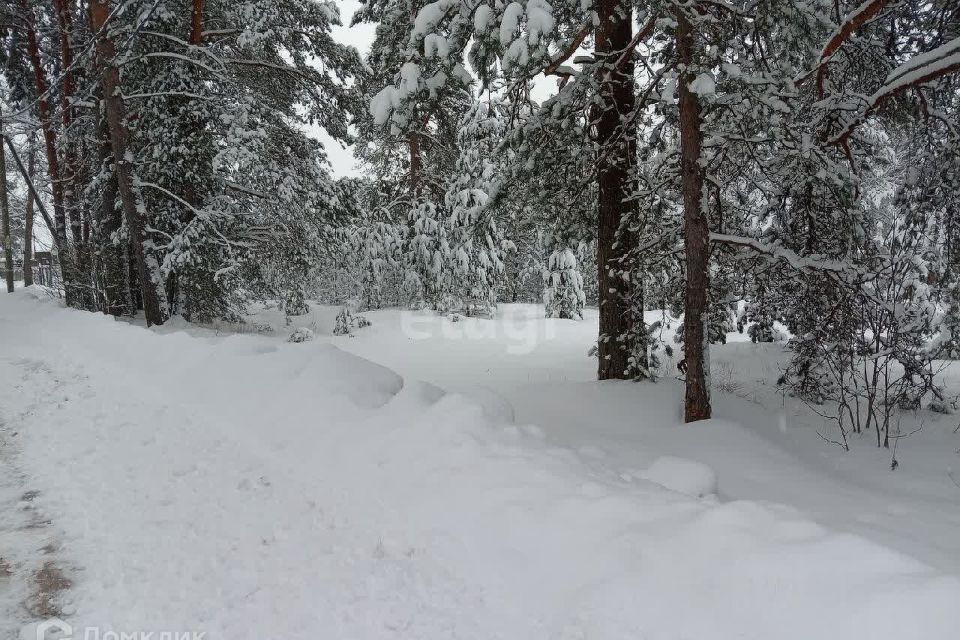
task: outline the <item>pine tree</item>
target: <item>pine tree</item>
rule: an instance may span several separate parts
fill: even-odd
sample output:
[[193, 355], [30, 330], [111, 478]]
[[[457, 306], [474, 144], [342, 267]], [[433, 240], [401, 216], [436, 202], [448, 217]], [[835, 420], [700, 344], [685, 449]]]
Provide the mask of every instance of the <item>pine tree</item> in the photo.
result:
[[543, 277], [544, 285], [543, 300], [548, 318], [574, 319], [583, 319], [583, 311], [586, 299], [583, 289], [583, 278], [579, 270], [576, 256], [570, 248], [555, 249], [550, 256]]
[[444, 203], [449, 215], [451, 260], [453, 268], [454, 289], [463, 292], [463, 306], [468, 315], [488, 316], [492, 314], [505, 271], [504, 262], [507, 253], [516, 247], [505, 238], [498, 219], [503, 209], [498, 203], [504, 170], [497, 165], [498, 148], [502, 142], [504, 131], [503, 117], [495, 104], [478, 101], [463, 117], [459, 126], [458, 145], [460, 149], [451, 180], [444, 197]]

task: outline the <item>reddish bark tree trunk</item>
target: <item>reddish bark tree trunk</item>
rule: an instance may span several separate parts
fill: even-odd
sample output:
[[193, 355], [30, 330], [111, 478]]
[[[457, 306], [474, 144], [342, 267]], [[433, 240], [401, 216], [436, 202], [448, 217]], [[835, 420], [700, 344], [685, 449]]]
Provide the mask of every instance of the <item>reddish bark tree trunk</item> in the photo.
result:
[[817, 84], [818, 96], [821, 100], [824, 96], [825, 82], [830, 69], [826, 62], [858, 28], [877, 14], [888, 4], [891, 0], [872, 0], [859, 6], [849, 14], [844, 22], [825, 45], [821, 53], [820, 64], [817, 74]]
[[[96, 46], [97, 66], [101, 76], [104, 103], [119, 192], [132, 250], [141, 287], [141, 293], [147, 326], [162, 324], [164, 320], [159, 301], [158, 286], [148, 268], [144, 247], [144, 233], [139, 202], [133, 188], [133, 179], [131, 163], [127, 153], [127, 132], [125, 118], [125, 107], [120, 89], [119, 70], [115, 64], [115, 48], [112, 40], [105, 36], [98, 39]], [[95, 34], [102, 29], [110, 12], [107, 0], [90, 0], [89, 7], [91, 29]]]
[[192, 45], [199, 45], [202, 43], [203, 25], [204, 0], [192, 0], [191, 19], [191, 29], [189, 41]]
[[632, 56], [627, 56], [618, 69], [615, 64], [632, 41], [632, 5], [621, 0], [601, 0], [597, 6], [599, 22], [595, 32], [595, 52], [597, 58], [609, 62], [602, 75], [600, 90], [601, 104], [593, 108], [598, 147], [598, 190], [597, 250], [599, 311], [598, 376], [599, 380], [627, 378], [632, 347], [627, 337], [637, 319], [631, 316], [631, 279], [622, 277], [625, 271], [629, 276], [628, 253], [633, 242], [627, 233], [618, 234], [622, 220], [635, 205], [628, 201], [632, 191], [632, 167], [636, 153], [634, 127], [622, 123], [633, 111], [635, 104]]
[[[72, 46], [72, 17], [70, 3], [66, 0], [54, 0], [60, 42], [61, 64], [63, 79], [61, 86], [61, 115], [63, 126], [62, 136], [64, 168], [63, 178], [64, 182], [63, 196], [64, 204], [69, 220], [73, 242], [74, 274], [77, 283], [91, 283], [90, 258], [83, 232], [84, 215], [80, 206], [79, 187], [81, 180], [75, 135], [72, 129], [75, 114], [73, 102], [76, 91], [76, 82], [72, 67], [73, 63]], [[97, 307], [91, 286], [79, 286], [76, 292], [76, 301], [79, 306], [89, 309]]]
[[75, 94], [75, 78], [71, 67], [73, 63], [71, 43], [72, 19], [68, 3], [63, 0], [54, 0], [54, 6], [57, 18], [58, 32], [60, 40], [61, 66], [63, 77], [61, 88], [61, 114], [63, 126], [64, 158], [64, 204], [68, 210], [72, 238], [76, 248], [82, 243], [82, 234], [80, 213], [76, 201], [77, 158], [71, 139], [71, 125], [73, 121], [73, 98]]
[[[195, 46], [202, 46], [204, 18], [204, 0], [192, 0], [191, 11], [191, 28], [188, 41]], [[184, 199], [194, 207], [198, 207], [200, 203], [200, 190], [194, 182], [188, 180], [184, 186]], [[203, 122], [193, 115], [188, 137], [199, 135], [203, 128]], [[191, 81], [202, 85], [202, 80], [196, 76], [197, 70], [191, 66], [187, 71]], [[192, 210], [187, 212], [187, 221], [192, 220], [195, 214]]]
[[708, 386], [709, 348], [708, 338], [709, 306], [709, 230], [707, 216], [702, 206], [703, 188], [703, 171], [699, 163], [702, 149], [701, 116], [698, 96], [690, 90], [696, 58], [695, 36], [691, 23], [681, 9], [677, 13], [677, 53], [681, 71], [678, 83], [682, 189], [684, 208], [684, 240], [686, 264], [684, 347], [686, 365], [685, 422], [691, 422], [711, 418], [710, 390]]
[[39, 117], [44, 138], [46, 156], [54, 207], [54, 232], [64, 285], [66, 302], [71, 306], [75, 301], [73, 286], [75, 275], [67, 241], [65, 208], [60, 167], [57, 151], [57, 138], [52, 121], [46, 77], [41, 60], [38, 41], [32, 9], [26, 0], [20, 0], [26, 22], [27, 49], [34, 75], [35, 87], [38, 99], [37, 105]]
[[420, 176], [422, 169], [422, 161], [419, 136], [416, 132], [412, 131], [408, 133], [409, 161], [409, 177], [411, 194], [415, 197], [419, 194], [420, 184]]
[[[116, 172], [112, 170], [104, 183], [102, 190], [96, 241], [100, 270], [103, 275], [103, 312], [118, 317], [125, 314], [132, 314], [136, 311], [131, 303], [133, 296], [129, 289], [128, 267], [124, 247], [114, 245], [111, 239], [122, 227], [122, 215], [116, 206], [118, 190]], [[113, 161], [109, 127], [104, 113], [100, 112], [98, 125], [99, 141], [99, 155], [102, 165], [109, 166]], [[98, 98], [102, 99], [102, 92], [98, 92]]]

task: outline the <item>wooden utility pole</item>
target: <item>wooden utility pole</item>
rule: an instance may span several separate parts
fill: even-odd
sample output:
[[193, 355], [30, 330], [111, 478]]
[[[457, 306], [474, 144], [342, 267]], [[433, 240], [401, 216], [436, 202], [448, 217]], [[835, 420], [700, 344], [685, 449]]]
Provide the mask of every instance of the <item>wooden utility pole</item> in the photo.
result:
[[58, 238], [54, 232], [55, 224], [45, 207], [33, 183], [32, 175], [23, 164], [10, 138], [5, 136], [0, 136], [0, 142], [6, 142], [6, 151], [9, 151], [14, 160], [21, 175], [25, 179], [29, 194], [32, 198], [41, 214], [59, 252]]

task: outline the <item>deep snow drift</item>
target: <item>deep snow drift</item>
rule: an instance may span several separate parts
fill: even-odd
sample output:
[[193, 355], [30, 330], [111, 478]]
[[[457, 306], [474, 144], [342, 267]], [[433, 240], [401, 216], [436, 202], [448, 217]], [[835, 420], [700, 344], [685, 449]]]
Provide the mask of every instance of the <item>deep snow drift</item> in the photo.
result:
[[[0, 298], [0, 405], [4, 452], [22, 473], [11, 480], [36, 493], [29, 501], [56, 542], [53, 554], [73, 584], [56, 602], [72, 628], [132, 633], [194, 631], [212, 638], [476, 638], [533, 639], [830, 638], [953, 638], [960, 629], [960, 580], [859, 536], [826, 530], [791, 508], [709, 494], [715, 482], [725, 494], [723, 469], [715, 479], [695, 451], [665, 459], [655, 451], [636, 473], [612, 472], [601, 449], [557, 445], [549, 429], [505, 419], [514, 406], [449, 394], [320, 340], [292, 345], [266, 336], [197, 337], [167, 329], [165, 336], [94, 314], [69, 311], [20, 293]], [[11, 632], [33, 637], [34, 627], [14, 597], [38, 553], [17, 531], [6, 531], [4, 550], [13, 574], [0, 587]], [[664, 412], [630, 415], [639, 430]], [[359, 349], [364, 337], [336, 342]], [[618, 384], [617, 393], [640, 388]]]
[[[901, 414], [901, 433], [912, 434], [897, 443], [898, 470], [890, 472], [891, 450], [876, 448], [873, 432], [851, 438], [852, 451], [845, 452], [818, 437], [836, 438], [836, 428], [803, 403], [781, 393], [775, 386], [790, 356], [781, 344], [751, 344], [744, 333], [728, 333], [728, 344], [711, 346], [714, 420], [681, 427], [683, 387], [676, 377], [675, 361], [661, 353], [665, 377], [656, 384], [596, 383], [596, 361], [586, 355], [597, 334], [597, 310], [588, 308], [585, 321], [545, 319], [541, 305], [501, 305], [493, 320], [464, 318], [454, 322], [436, 316], [388, 309], [365, 314], [374, 324], [348, 337], [330, 337], [338, 309], [315, 305], [309, 315], [293, 318], [289, 328], [277, 309], [255, 309], [249, 326], [273, 327], [275, 339], [283, 340], [298, 327], [311, 327], [317, 338], [386, 366], [409, 379], [423, 380], [469, 396], [494, 420], [539, 424], [549, 444], [577, 451], [593, 472], [614, 479], [643, 477], [660, 456], [684, 457], [709, 466], [716, 472], [719, 493], [724, 500], [745, 499], [788, 504], [828, 527], [863, 536], [960, 576], [960, 417], [923, 410]], [[960, 371], [954, 366], [943, 373], [948, 397], [960, 393]], [[661, 338], [672, 346], [676, 320], [664, 324]], [[647, 312], [648, 323], [665, 320], [660, 312]]]

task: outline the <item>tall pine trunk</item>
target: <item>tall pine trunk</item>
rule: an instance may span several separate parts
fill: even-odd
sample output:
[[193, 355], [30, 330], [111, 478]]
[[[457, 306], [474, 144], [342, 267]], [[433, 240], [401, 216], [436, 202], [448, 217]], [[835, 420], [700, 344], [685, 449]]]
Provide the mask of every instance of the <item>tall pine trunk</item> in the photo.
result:
[[[34, 200], [28, 192], [26, 201], [25, 210], [24, 244], [23, 251], [23, 262], [24, 282], [25, 286], [30, 286], [34, 284], [33, 275], [33, 236], [34, 214]], [[32, 183], [35, 173], [36, 153], [34, 137], [31, 135], [29, 140], [28, 161], [28, 180]]]
[[[140, 284], [144, 313], [148, 326], [162, 324], [164, 320], [158, 292], [158, 283], [148, 267], [144, 243], [145, 238], [142, 218], [142, 206], [133, 187], [132, 163], [127, 150], [127, 135], [125, 109], [120, 88], [119, 70], [115, 63], [115, 49], [113, 40], [102, 33], [96, 44], [97, 66], [101, 79], [105, 111], [119, 192], [128, 234]], [[110, 12], [107, 0], [90, 0], [89, 13], [92, 33], [99, 33], [103, 28]]]
[[626, 230], [620, 234], [621, 222], [635, 204], [631, 203], [633, 178], [632, 171], [636, 150], [634, 126], [624, 125], [635, 107], [635, 94], [632, 56], [626, 56], [618, 69], [616, 63], [630, 44], [633, 32], [631, 4], [622, 0], [600, 0], [597, 6], [599, 20], [595, 33], [596, 58], [607, 63], [601, 71], [600, 104], [593, 107], [598, 149], [598, 190], [597, 250], [599, 311], [598, 376], [599, 380], [627, 378], [629, 374], [632, 346], [629, 337], [635, 321], [643, 321], [632, 317], [630, 268], [628, 263], [632, 240]]
[[[118, 189], [116, 173], [114, 169], [110, 169], [101, 194], [101, 203], [95, 243], [97, 247], [97, 257], [103, 280], [103, 312], [117, 317], [126, 314], [133, 314], [135, 310], [130, 303], [133, 294], [128, 289], [129, 279], [124, 247], [113, 243], [113, 237], [122, 228], [122, 215], [116, 204]], [[113, 163], [110, 135], [106, 114], [100, 109], [98, 127], [101, 166], [108, 169]]]
[[61, 170], [57, 150], [57, 135], [53, 125], [48, 93], [48, 85], [41, 58], [33, 11], [27, 0], [20, 0], [26, 24], [27, 48], [34, 76], [38, 113], [44, 138], [46, 157], [54, 208], [54, 232], [63, 281], [66, 301], [69, 306], [77, 303], [74, 289], [75, 275], [66, 232], [66, 218]]
[[690, 89], [697, 61], [695, 35], [692, 25], [682, 9], [676, 11], [677, 23], [677, 50], [680, 73], [678, 84], [682, 191], [684, 207], [684, 240], [686, 268], [684, 347], [686, 365], [685, 422], [691, 422], [711, 418], [710, 390], [708, 385], [709, 347], [709, 230], [707, 216], [702, 205], [703, 191], [703, 170], [700, 164], [702, 145], [701, 114], [698, 96]]
[[191, 30], [189, 40], [190, 44], [197, 46], [202, 45], [204, 5], [204, 0], [192, 0], [191, 11]]
[[419, 134], [414, 131], [407, 133], [409, 153], [409, 179], [411, 195], [414, 199], [419, 195], [420, 185], [420, 177], [422, 169], [422, 159], [421, 155]]
[[60, 46], [62, 75], [61, 88], [61, 115], [63, 127], [64, 171], [62, 175], [64, 188], [64, 203], [68, 211], [72, 239], [77, 249], [82, 241], [81, 224], [79, 209], [76, 202], [77, 196], [76, 182], [77, 176], [77, 160], [74, 146], [71, 139], [71, 133], [73, 118], [73, 100], [75, 92], [75, 81], [72, 67], [73, 61], [71, 42], [71, 31], [72, 19], [68, 3], [64, 0], [54, 0]]
[[12, 293], [14, 289], [13, 254], [12, 239], [10, 225], [10, 214], [7, 190], [5, 148], [2, 143], [3, 137], [3, 128], [2, 113], [0, 113], [0, 224], [4, 254], [6, 286], [8, 293]]
[[64, 206], [67, 212], [73, 244], [74, 274], [76, 281], [76, 301], [79, 306], [89, 309], [95, 308], [95, 304], [90, 275], [89, 255], [82, 232], [83, 218], [80, 205], [80, 176], [77, 147], [74, 141], [77, 137], [73, 131], [74, 115], [74, 99], [76, 92], [76, 80], [73, 67], [72, 18], [70, 2], [66, 0], [54, 0], [60, 46], [61, 92], [61, 105], [63, 160], [63, 194]]
[[[411, 200], [415, 202], [420, 193], [420, 184], [422, 168], [422, 157], [419, 132], [411, 129], [407, 134], [407, 139], [409, 155], [409, 181]], [[411, 2], [409, 6], [410, 12], [409, 18], [411, 29], [414, 26], [419, 9], [421, 3], [415, 2]], [[419, 120], [415, 114], [410, 122], [415, 123]]]
[[[200, 297], [195, 292], [200, 284], [196, 277], [196, 273], [172, 271], [166, 279], [165, 288], [171, 314], [179, 314], [189, 320], [202, 320], [204, 311]], [[184, 199], [192, 208], [183, 211], [181, 223], [184, 227], [188, 226], [196, 216], [195, 211], [202, 207], [205, 196], [199, 180], [194, 174], [186, 177], [182, 186]], [[205, 0], [191, 0], [189, 4], [190, 8], [190, 29], [187, 40], [193, 47], [203, 47], [204, 8]], [[191, 144], [202, 136], [204, 125], [202, 118], [195, 110], [190, 110], [186, 127], [184, 131], [184, 138]], [[202, 92], [203, 80], [195, 66], [189, 64], [183, 72], [183, 81], [190, 91]], [[173, 102], [173, 110], [181, 107], [179, 102]]]

